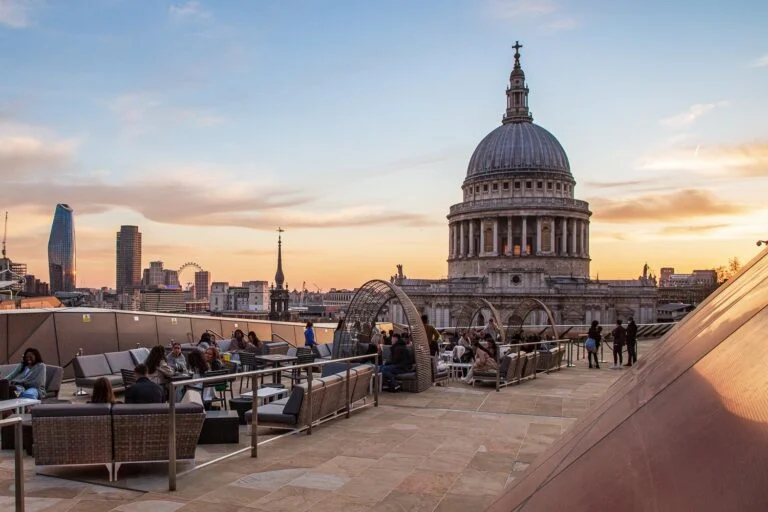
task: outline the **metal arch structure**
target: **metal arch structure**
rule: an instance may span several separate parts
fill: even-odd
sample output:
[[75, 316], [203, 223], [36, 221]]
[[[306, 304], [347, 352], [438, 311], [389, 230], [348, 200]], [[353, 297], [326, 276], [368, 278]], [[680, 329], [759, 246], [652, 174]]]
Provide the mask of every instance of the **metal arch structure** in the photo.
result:
[[409, 329], [413, 348], [419, 392], [426, 390], [432, 385], [432, 365], [426, 331], [417, 309], [402, 289], [392, 283], [381, 280], [371, 280], [362, 285], [352, 298], [345, 317], [343, 331], [334, 344], [333, 358], [358, 355], [358, 344], [370, 342], [372, 332], [379, 317], [385, 308], [391, 303], [398, 303], [402, 309]]
[[192, 267], [196, 268], [196, 269], [201, 272], [205, 270], [198, 264], [194, 262], [186, 262], [176, 271], [180, 274], [182, 273], [181, 272], [190, 267]]
[[554, 316], [548, 307], [540, 300], [532, 298], [526, 298], [518, 305], [508, 319], [508, 326], [511, 327], [514, 325], [520, 330], [522, 330], [523, 323], [530, 313], [537, 310], [541, 310], [546, 313], [548, 322], [553, 332], [554, 339], [558, 339], [559, 335], [555, 321]]
[[473, 323], [478, 314], [485, 310], [489, 310], [494, 320], [500, 331], [500, 340], [505, 340], [506, 336], [503, 319], [496, 308], [486, 298], [476, 297], [462, 305], [461, 309], [455, 319], [455, 327], [460, 328], [469, 328], [473, 327]]

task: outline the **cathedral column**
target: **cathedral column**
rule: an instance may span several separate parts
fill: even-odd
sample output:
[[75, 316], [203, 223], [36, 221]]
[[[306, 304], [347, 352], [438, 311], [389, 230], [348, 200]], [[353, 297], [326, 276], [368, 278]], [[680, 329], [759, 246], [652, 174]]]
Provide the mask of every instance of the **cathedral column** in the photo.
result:
[[585, 235], [586, 233], [586, 223], [585, 221], [581, 221], [580, 226], [581, 237], [580, 244], [580, 255], [585, 257], [586, 253]]
[[512, 222], [512, 218], [510, 215], [507, 219], [507, 247], [506, 256], [513, 256], [513, 241]]
[[537, 216], [536, 219], [536, 233], [535, 254], [538, 255], [541, 253], [541, 237], [542, 227], [541, 218]]
[[585, 221], [586, 228], [585, 233], [585, 256], [589, 258], [589, 225], [590, 225], [589, 221]]
[[550, 244], [551, 252], [554, 256], [556, 253], [556, 243], [555, 245], [556, 238], [555, 231], [556, 221], [553, 217], [550, 226]]
[[499, 219], [495, 217], [493, 227], [493, 256], [499, 256], [499, 235], [498, 231], [499, 225]]
[[474, 220], [469, 220], [469, 247], [468, 256], [473, 258], [474, 254]]
[[571, 247], [570, 256], [577, 256], [577, 230], [578, 224], [576, 219], [573, 219], [573, 228], [571, 236]]
[[567, 219], [563, 217], [561, 224], [561, 231], [562, 229], [561, 238], [561, 252], [560, 250], [561, 255], [567, 254]]
[[456, 258], [458, 255], [458, 226], [455, 222], [452, 225], [452, 258]]
[[486, 255], [485, 250], [485, 232], [484, 221], [481, 219], [479, 224], [480, 234], [479, 249], [478, 256], [482, 257]]
[[521, 255], [528, 255], [527, 244], [527, 219], [524, 215], [522, 218], [522, 234]]
[[465, 226], [466, 222], [461, 220], [459, 224], [460, 228], [460, 252], [459, 257], [462, 258], [466, 257], [465, 242]]

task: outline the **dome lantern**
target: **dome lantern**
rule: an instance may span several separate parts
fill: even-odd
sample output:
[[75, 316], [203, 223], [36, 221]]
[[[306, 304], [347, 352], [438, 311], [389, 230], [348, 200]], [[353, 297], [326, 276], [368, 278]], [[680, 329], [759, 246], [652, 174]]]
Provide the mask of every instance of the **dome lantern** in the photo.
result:
[[533, 121], [533, 117], [528, 108], [528, 99], [529, 89], [525, 82], [525, 75], [520, 64], [520, 56], [519, 49], [523, 47], [517, 40], [515, 44], [511, 47], [515, 49], [514, 59], [515, 59], [513, 70], [510, 75], [510, 82], [509, 86], [506, 90], [507, 102], [507, 108], [502, 120], [503, 124], [525, 122], [529, 123]]

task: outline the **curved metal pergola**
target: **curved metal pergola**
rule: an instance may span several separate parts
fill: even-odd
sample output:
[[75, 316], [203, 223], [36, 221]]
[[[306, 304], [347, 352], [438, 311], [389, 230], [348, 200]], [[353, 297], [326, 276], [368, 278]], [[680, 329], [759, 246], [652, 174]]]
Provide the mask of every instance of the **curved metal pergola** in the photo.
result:
[[500, 340], [505, 340], [506, 336], [503, 319], [496, 308], [485, 298], [476, 297], [463, 304], [460, 310], [454, 319], [454, 324], [456, 328], [462, 328], [467, 329], [475, 326], [474, 321], [482, 311], [487, 310], [489, 311], [500, 331]]
[[559, 335], [555, 321], [554, 316], [548, 307], [540, 300], [532, 298], [527, 298], [522, 301], [515, 309], [508, 319], [508, 327], [517, 326], [518, 330], [522, 330], [523, 323], [530, 313], [537, 310], [541, 310], [546, 313], [548, 322], [553, 332], [554, 339], [558, 339]]
[[334, 346], [333, 357], [346, 357], [358, 354], [359, 343], [370, 342], [372, 332], [379, 317], [391, 304], [398, 303], [402, 309], [409, 329], [413, 347], [419, 392], [426, 390], [432, 385], [432, 367], [427, 336], [426, 332], [418, 311], [406, 294], [397, 285], [381, 280], [371, 280], [362, 285], [353, 297], [346, 314], [341, 335], [336, 337], [337, 341]]

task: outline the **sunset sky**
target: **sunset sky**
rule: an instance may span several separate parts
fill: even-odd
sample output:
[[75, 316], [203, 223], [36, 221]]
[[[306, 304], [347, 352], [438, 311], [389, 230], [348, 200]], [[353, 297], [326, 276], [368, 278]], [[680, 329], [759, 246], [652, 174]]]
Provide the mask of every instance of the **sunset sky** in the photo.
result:
[[212, 273], [213, 281], [274, 280], [277, 227], [284, 227], [284, 268], [289, 287], [355, 287], [372, 278], [388, 278], [402, 262], [409, 277], [436, 278], [447, 274], [448, 207], [460, 201], [466, 166], [476, 144], [500, 123], [515, 40], [520, 40], [534, 121], [554, 133], [568, 153], [579, 199], [591, 202], [591, 274], [602, 279], [637, 277], [646, 261], [654, 272], [666, 265], [684, 271], [724, 264], [735, 255], [745, 262], [758, 252], [755, 241], [768, 238], [768, 121], [768, 3], [752, 1], [606, 1], [492, 0], [294, 1], [0, 0], [0, 209], [9, 211], [8, 255], [47, 282], [47, 242], [55, 204], [64, 201], [76, 210], [78, 287], [115, 286], [115, 233], [122, 224], [137, 224], [144, 235], [143, 264], [160, 259], [171, 269], [193, 260]]

